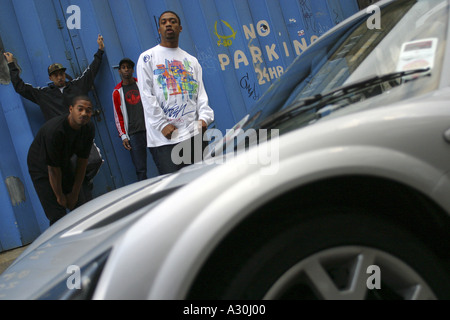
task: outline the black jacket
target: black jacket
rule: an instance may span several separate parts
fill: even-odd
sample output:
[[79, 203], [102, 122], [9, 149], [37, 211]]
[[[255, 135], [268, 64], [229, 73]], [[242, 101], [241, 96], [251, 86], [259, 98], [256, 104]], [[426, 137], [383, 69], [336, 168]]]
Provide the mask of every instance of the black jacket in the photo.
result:
[[78, 95], [87, 95], [93, 86], [95, 77], [100, 67], [104, 51], [99, 49], [94, 56], [94, 60], [81, 76], [76, 79], [67, 82], [62, 94], [60, 89], [52, 84], [46, 87], [34, 87], [30, 84], [26, 84], [19, 76], [19, 70], [15, 64], [16, 63], [8, 63], [12, 83], [16, 92], [25, 98], [39, 105], [46, 121], [56, 116], [69, 113], [69, 106], [73, 98]]

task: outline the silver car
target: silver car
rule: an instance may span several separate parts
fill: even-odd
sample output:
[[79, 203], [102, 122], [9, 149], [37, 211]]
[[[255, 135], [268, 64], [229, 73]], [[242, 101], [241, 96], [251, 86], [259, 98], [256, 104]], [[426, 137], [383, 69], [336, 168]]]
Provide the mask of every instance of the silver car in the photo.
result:
[[217, 132], [210, 132], [210, 153], [204, 162], [191, 165], [177, 173], [142, 181], [111, 192], [92, 201], [69, 214], [47, 230], [0, 276], [0, 299], [376, 299], [450, 299], [450, 77], [449, 2], [445, 0], [398, 0], [379, 2], [341, 23], [314, 42], [263, 95], [250, 113], [223, 137]]

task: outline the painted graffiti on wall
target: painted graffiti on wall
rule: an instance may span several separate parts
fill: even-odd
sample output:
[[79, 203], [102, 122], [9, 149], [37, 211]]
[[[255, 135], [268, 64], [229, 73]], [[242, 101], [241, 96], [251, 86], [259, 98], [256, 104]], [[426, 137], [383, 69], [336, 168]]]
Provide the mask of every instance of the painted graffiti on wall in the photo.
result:
[[223, 45], [223, 46], [227, 47], [231, 45], [232, 45], [232, 39], [235, 39], [237, 33], [238, 32], [234, 30], [228, 22], [221, 20], [224, 25], [230, 30], [231, 30], [231, 35], [219, 35], [217, 28], [217, 20], [215, 23], [215, 33], [218, 39], [217, 44], [219, 46]]
[[[271, 28], [269, 23], [265, 20], [259, 20], [256, 24], [242, 25], [242, 33], [248, 44], [248, 50], [237, 49], [233, 50], [229, 53], [222, 53], [218, 54], [218, 58], [221, 70], [225, 71], [229, 68], [233, 68], [237, 70], [244, 66], [248, 66], [252, 64], [256, 73], [259, 85], [263, 85], [283, 75], [284, 69], [282, 62], [278, 66], [266, 67], [265, 59], [272, 63], [279, 61], [282, 56], [289, 57], [291, 56], [290, 48], [293, 48], [295, 55], [299, 55], [313, 42], [318, 39], [318, 35], [312, 35], [308, 40], [303, 29], [297, 32], [299, 39], [294, 39], [291, 45], [284, 41], [282, 42], [281, 46], [275, 43], [271, 44], [267, 44], [262, 48], [254, 44], [256, 37], [266, 37], [271, 34]], [[217, 31], [217, 20], [215, 24], [215, 34], [218, 39], [217, 45], [227, 47], [231, 50], [233, 44], [232, 39], [236, 38], [237, 33], [236, 29], [226, 21], [221, 20], [224, 25], [231, 31], [231, 35], [220, 35]]]

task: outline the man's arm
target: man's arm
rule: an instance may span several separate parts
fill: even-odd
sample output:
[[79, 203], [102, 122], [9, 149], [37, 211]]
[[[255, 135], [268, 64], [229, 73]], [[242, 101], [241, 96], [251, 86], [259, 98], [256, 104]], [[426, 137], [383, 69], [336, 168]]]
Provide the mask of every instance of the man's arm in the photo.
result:
[[124, 117], [124, 115], [121, 108], [122, 100], [121, 95], [118, 90], [114, 90], [113, 93], [113, 106], [114, 116], [116, 127], [122, 140], [123, 145], [127, 150], [131, 150], [131, 146], [129, 142], [129, 137], [126, 131]]
[[67, 208], [68, 202], [67, 204], [67, 199], [62, 189], [62, 172], [60, 167], [58, 167], [48, 166], [48, 171], [50, 184], [55, 195], [58, 203], [65, 208]]
[[118, 133], [122, 140], [129, 139], [129, 137], [126, 131], [124, 115], [122, 112], [122, 99], [121, 95], [119, 91], [115, 89], [112, 94], [113, 108], [114, 119]]
[[98, 47], [98, 51], [94, 55], [94, 59], [89, 66], [83, 73], [81, 76], [73, 80], [72, 79], [72, 83], [79, 88], [86, 94], [92, 87], [94, 83], [95, 78], [100, 68], [104, 52], [105, 45], [104, 44], [103, 38], [100, 34], [97, 39]]
[[8, 63], [9, 72], [10, 72], [11, 81], [16, 92], [25, 98], [37, 104], [38, 104], [38, 99], [39, 89], [34, 87], [31, 85], [26, 83], [21, 79], [19, 74], [20, 72], [14, 61], [14, 57], [12, 53], [8, 52], [5, 52], [4, 55]]
[[88, 164], [88, 159], [81, 158], [77, 158], [77, 162], [74, 181], [74, 184], [70, 193], [66, 195], [67, 203], [67, 207], [70, 211], [71, 210], [75, 207], [79, 197], [79, 195], [84, 178], [86, 173], [86, 169]]

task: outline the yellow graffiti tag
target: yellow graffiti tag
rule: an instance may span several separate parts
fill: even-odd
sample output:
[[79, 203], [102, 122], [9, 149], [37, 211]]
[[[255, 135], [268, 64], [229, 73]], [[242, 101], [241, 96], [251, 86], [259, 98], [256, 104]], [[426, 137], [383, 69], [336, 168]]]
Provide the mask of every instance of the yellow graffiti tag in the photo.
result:
[[223, 45], [226, 47], [231, 45], [232, 43], [231, 39], [235, 39], [235, 37], [237, 33], [231, 26], [230, 24], [225, 21], [221, 20], [225, 25], [226, 26], [231, 30], [232, 34], [228, 36], [219, 35], [217, 29], [217, 20], [215, 23], [215, 33], [219, 40], [217, 43], [218, 46]]

